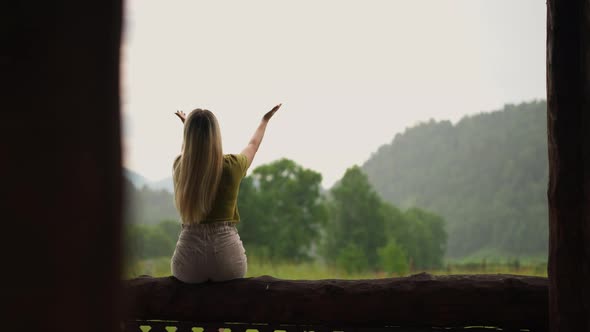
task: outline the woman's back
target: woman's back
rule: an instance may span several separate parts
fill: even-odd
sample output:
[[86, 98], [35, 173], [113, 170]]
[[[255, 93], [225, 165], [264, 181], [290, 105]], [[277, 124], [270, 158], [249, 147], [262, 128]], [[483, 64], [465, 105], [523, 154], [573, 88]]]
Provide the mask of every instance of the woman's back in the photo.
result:
[[[199, 222], [203, 224], [215, 222], [226, 221], [239, 222], [240, 219], [237, 204], [237, 200], [240, 184], [242, 179], [246, 173], [248, 165], [248, 161], [246, 156], [242, 154], [227, 154], [223, 156], [223, 168], [216, 195], [209, 213]], [[189, 221], [183, 221], [184, 224], [189, 224]]]
[[216, 194], [209, 212], [199, 223], [183, 221], [182, 228], [171, 262], [171, 269], [174, 276], [183, 282], [192, 283], [200, 283], [208, 280], [219, 281], [243, 277], [246, 273], [247, 267], [247, 260], [242, 242], [234, 225], [240, 220], [237, 204], [237, 200], [240, 182], [245, 175], [248, 165], [246, 156], [239, 154], [228, 154], [223, 156], [223, 167]]
[[244, 277], [247, 269], [247, 260], [242, 242], [234, 225], [240, 220], [237, 204], [240, 183], [253, 159], [262, 140], [268, 122], [281, 105], [279, 104], [265, 114], [259, 126], [247, 145], [240, 154], [221, 154], [221, 138], [216, 118], [210, 111], [198, 109], [193, 111], [187, 118], [183, 112], [176, 112], [185, 125], [182, 154], [176, 158], [173, 166], [175, 199], [182, 221], [182, 229], [171, 262], [171, 269], [174, 276], [181, 281], [189, 283], [200, 283], [208, 280], [219, 281]]

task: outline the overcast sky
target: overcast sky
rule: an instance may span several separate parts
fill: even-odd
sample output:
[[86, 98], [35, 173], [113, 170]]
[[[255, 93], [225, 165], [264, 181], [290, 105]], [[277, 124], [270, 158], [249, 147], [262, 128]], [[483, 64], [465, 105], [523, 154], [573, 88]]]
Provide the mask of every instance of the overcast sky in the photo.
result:
[[123, 89], [124, 165], [154, 181], [170, 176], [172, 160], [181, 151], [182, 125], [172, 112], [179, 109], [207, 108], [216, 114], [220, 122], [225, 153], [239, 153], [248, 141], [264, 112], [281, 102], [283, 106], [270, 123], [264, 140], [251, 168], [284, 157], [322, 173], [324, 187], [330, 187], [350, 166], [363, 164], [379, 146], [390, 142], [396, 133], [430, 118], [457, 121], [464, 115], [499, 109], [505, 104], [545, 98], [545, 36], [546, 5], [544, 0], [398, 0], [196, 1], [127, 0], [122, 69]]

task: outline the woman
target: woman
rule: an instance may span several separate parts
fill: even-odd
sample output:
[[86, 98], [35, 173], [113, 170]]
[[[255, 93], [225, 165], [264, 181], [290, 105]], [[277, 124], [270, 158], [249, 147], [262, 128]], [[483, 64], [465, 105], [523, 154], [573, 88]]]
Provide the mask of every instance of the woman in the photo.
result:
[[279, 104], [263, 116], [262, 120], [249, 142], [240, 154], [223, 154], [219, 126], [215, 116], [208, 110], [196, 109], [187, 116], [181, 111], [174, 113], [184, 122], [184, 129], [182, 153], [174, 160], [173, 169], [175, 203], [182, 220], [182, 229], [171, 262], [172, 274], [178, 279], [187, 283], [200, 283], [208, 280], [221, 281], [244, 277], [247, 269], [247, 260], [244, 248], [234, 224], [240, 221], [237, 205], [237, 199], [240, 183], [257, 152], [269, 121], [282, 104]]

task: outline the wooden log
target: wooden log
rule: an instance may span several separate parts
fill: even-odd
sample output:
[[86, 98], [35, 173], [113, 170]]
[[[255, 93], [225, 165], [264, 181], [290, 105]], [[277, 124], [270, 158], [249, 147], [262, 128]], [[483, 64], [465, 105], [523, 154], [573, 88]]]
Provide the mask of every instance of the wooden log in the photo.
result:
[[267, 276], [235, 280], [221, 283], [185, 284], [172, 277], [158, 278], [139, 278], [126, 281], [125, 285], [129, 319], [190, 321], [199, 322], [231, 322], [285, 324], [314, 324], [334, 326], [436, 326], [445, 327], [468, 326], [493, 326], [515, 328], [527, 328], [537, 331], [547, 331], [548, 317], [548, 307], [547, 278], [507, 275], [468, 275], [434, 276], [426, 274], [419, 274], [410, 277], [367, 280], [324, 280], [314, 281], [277, 279]]
[[549, 0], [548, 4], [547, 21], [547, 74], [549, 173], [550, 178], [548, 191], [549, 211], [549, 228], [550, 232], [548, 273], [550, 282], [549, 289], [551, 331], [590, 331], [590, 0]]

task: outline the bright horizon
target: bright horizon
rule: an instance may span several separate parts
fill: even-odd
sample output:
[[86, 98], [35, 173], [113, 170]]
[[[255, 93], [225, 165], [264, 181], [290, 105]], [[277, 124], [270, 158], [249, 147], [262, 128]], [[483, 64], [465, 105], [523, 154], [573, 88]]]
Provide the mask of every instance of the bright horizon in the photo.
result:
[[363, 164], [379, 146], [386, 144], [406, 128], [430, 119], [456, 121], [466, 115], [500, 109], [505, 104], [545, 98], [545, 1], [522, 0], [517, 3], [505, 0], [387, 1], [321, 1], [279, 2], [275, 1], [217, 2], [131, 0], [126, 2], [126, 29], [122, 54], [124, 166], [154, 181], [171, 176], [171, 160], [178, 154], [182, 140], [182, 124], [172, 113], [178, 109], [208, 108], [216, 114], [220, 123], [225, 153], [239, 153], [248, 141], [264, 112], [282, 101], [283, 106], [270, 123], [262, 145], [251, 168], [284, 157], [323, 174], [323, 187], [330, 188], [350, 166]]

